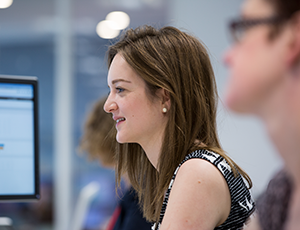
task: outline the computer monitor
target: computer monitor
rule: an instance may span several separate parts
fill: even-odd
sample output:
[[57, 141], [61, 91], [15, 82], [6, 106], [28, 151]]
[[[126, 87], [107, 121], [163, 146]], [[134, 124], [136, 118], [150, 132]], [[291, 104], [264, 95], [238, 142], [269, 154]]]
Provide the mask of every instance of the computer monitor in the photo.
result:
[[36, 77], [22, 76], [14, 76], [0, 75], [0, 201], [36, 200], [40, 198], [39, 179], [39, 145], [38, 122], [38, 80]]

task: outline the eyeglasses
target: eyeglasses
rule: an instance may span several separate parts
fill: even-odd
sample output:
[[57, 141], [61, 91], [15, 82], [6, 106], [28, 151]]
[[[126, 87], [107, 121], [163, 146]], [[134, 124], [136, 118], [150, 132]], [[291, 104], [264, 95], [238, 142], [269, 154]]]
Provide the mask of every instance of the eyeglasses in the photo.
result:
[[246, 31], [251, 28], [259, 25], [268, 24], [277, 24], [281, 23], [284, 19], [280, 17], [268, 17], [270, 18], [266, 18], [248, 19], [243, 19], [241, 18], [230, 21], [229, 26], [229, 27], [231, 34], [232, 37], [235, 42], [240, 42], [243, 37]]

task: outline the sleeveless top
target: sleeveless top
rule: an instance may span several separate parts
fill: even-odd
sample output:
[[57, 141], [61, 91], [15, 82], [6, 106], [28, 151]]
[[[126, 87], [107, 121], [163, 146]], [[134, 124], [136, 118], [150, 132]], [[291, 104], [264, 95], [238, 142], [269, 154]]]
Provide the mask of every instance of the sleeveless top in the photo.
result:
[[202, 150], [197, 150], [187, 155], [183, 161], [179, 165], [175, 171], [170, 183], [164, 199], [161, 211], [160, 216], [159, 222], [154, 224], [152, 227], [152, 230], [158, 230], [160, 226], [164, 216], [168, 202], [169, 197], [171, 189], [177, 173], [181, 165], [189, 159], [198, 158], [206, 160], [213, 164], [221, 172], [225, 179], [228, 185], [230, 191], [231, 199], [231, 209], [228, 217], [225, 222], [224, 222], [213, 230], [238, 230], [242, 229], [248, 218], [255, 210], [255, 204], [244, 180], [239, 172], [236, 178], [232, 171], [230, 166], [223, 157], [216, 153], [207, 150], [201, 149]]

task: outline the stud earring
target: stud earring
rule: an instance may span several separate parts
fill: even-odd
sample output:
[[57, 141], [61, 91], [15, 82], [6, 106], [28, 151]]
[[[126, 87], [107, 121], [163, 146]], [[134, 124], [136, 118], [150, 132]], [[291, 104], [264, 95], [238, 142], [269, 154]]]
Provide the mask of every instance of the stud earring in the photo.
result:
[[168, 112], [167, 111], [167, 108], [163, 108], [162, 111], [164, 113]]

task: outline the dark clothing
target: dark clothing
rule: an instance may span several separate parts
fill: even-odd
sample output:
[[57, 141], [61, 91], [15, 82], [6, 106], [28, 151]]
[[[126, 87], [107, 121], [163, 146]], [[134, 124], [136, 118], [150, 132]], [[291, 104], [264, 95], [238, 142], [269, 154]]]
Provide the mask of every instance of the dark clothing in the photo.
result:
[[258, 219], [262, 230], [280, 230], [284, 229], [284, 227], [286, 220], [290, 203], [292, 188], [293, 188], [291, 178], [285, 170], [281, 170], [271, 179], [266, 190], [257, 200], [257, 207]]
[[143, 218], [143, 215], [140, 209], [138, 202], [138, 198], [136, 193], [133, 189], [129, 189], [125, 194], [118, 204], [121, 210], [119, 215], [113, 228], [113, 230], [150, 230], [151, 228], [151, 223], [147, 222], [145, 218]]

